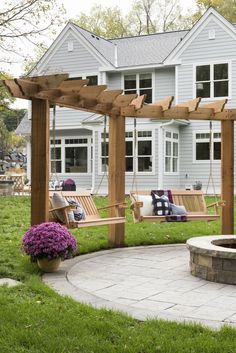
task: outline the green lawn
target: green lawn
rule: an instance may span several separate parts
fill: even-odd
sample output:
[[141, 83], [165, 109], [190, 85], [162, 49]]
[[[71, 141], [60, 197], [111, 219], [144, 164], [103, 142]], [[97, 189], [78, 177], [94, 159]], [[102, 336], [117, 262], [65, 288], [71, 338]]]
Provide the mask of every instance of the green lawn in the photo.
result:
[[[24, 285], [14, 288], [0, 287], [0, 353], [115, 353], [155, 353], [159, 352], [182, 353], [208, 353], [236, 353], [235, 330], [226, 326], [219, 331], [214, 331], [204, 328], [199, 325], [189, 325], [153, 320], [142, 322], [137, 321], [123, 314], [107, 310], [98, 310], [78, 303], [66, 297], [61, 297], [42, 283], [40, 273], [35, 264], [29, 262], [29, 258], [23, 255], [21, 251], [21, 238], [29, 227], [30, 201], [28, 197], [0, 197], [0, 277], [8, 277], [22, 281]], [[220, 234], [220, 222], [212, 222], [208, 224], [201, 222], [152, 224], [148, 223], [133, 224], [128, 209], [125, 246], [129, 246], [149, 244], [161, 244], [185, 242], [189, 237], [210, 234]], [[101, 227], [71, 231], [78, 238], [80, 254], [107, 248], [107, 227]], [[96, 199], [97, 205], [103, 205], [105, 201], [104, 197]]]

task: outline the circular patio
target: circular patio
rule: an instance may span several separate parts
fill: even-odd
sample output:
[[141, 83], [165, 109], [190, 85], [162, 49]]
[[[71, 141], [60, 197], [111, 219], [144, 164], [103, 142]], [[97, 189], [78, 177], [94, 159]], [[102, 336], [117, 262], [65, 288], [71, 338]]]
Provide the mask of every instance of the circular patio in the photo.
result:
[[224, 324], [229, 324], [236, 327], [236, 286], [211, 282], [191, 276], [189, 268], [189, 253], [185, 245], [163, 245], [159, 246], [151, 246], [113, 249], [80, 256], [63, 262], [60, 270], [56, 273], [45, 274], [42, 280], [61, 294], [70, 296], [77, 301], [89, 304], [97, 308], [106, 308], [121, 311], [139, 320], [154, 319], [161, 319], [188, 322], [198, 322], [210, 327], [219, 327]]

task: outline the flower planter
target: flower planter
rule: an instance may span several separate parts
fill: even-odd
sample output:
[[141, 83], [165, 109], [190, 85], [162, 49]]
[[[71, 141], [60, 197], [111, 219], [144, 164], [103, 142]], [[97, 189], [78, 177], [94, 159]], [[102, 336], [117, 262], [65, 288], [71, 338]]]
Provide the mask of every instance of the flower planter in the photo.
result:
[[59, 267], [61, 262], [61, 258], [59, 257], [51, 260], [49, 260], [46, 258], [37, 259], [37, 262], [38, 266], [42, 271], [47, 272], [55, 272], [57, 271]]

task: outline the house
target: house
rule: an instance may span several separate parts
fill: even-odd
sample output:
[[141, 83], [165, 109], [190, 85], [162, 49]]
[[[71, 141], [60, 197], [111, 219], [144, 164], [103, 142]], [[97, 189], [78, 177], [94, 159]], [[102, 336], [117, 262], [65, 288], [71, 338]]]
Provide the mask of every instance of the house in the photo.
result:
[[[69, 22], [30, 74], [34, 76], [59, 73], [70, 73], [70, 80], [87, 77], [91, 85], [106, 84], [109, 89], [123, 89], [125, 94], [133, 93], [146, 94], [146, 103], [155, 102], [173, 94], [175, 104], [187, 101], [196, 97], [202, 97], [202, 103], [207, 103], [224, 98], [228, 99], [227, 108], [236, 107], [236, 28], [217, 12], [210, 7], [191, 30], [167, 32], [140, 36], [107, 40], [85, 30]], [[210, 193], [220, 191], [221, 128], [219, 122], [175, 120], [163, 121], [152, 119], [134, 119], [126, 118], [126, 192], [138, 185], [138, 189], [147, 188], [192, 188], [196, 181], [203, 183], [203, 189]], [[107, 143], [109, 135], [106, 127], [108, 118], [106, 117], [80, 111], [57, 107], [52, 113], [51, 119], [55, 126], [51, 133], [51, 172], [61, 180], [71, 178], [76, 181], [77, 187], [105, 193], [107, 189]], [[30, 150], [30, 138], [28, 138], [28, 153]], [[210, 174], [215, 178], [209, 183]], [[29, 129], [23, 133], [29, 134]]]

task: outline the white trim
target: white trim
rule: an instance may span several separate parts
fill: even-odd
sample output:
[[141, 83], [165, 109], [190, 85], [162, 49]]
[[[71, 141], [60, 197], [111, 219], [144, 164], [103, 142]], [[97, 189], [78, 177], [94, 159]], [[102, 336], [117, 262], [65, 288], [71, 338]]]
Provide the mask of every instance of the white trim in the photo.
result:
[[179, 102], [179, 67], [177, 66], [175, 66], [175, 104], [176, 106]]
[[[180, 149], [180, 134], [179, 129], [175, 128], [174, 126], [166, 128], [166, 126], [164, 126], [163, 131], [163, 146], [164, 144], [163, 153], [163, 165], [164, 175], [169, 176], [178, 176], [180, 173], [179, 169]], [[168, 172], [167, 173], [165, 164], [166, 152], [166, 141], [170, 141], [171, 143], [171, 155], [168, 157], [170, 157], [172, 162], [173, 158], [173, 142], [177, 142], [178, 143], [178, 147], [177, 166], [177, 171], [175, 172], [172, 171]], [[178, 135], [178, 139], [174, 139], [173, 137], [173, 133], [179, 134]], [[166, 132], [170, 132], [171, 133], [171, 137], [169, 138], [166, 137]], [[171, 162], [171, 170], [173, 166], [173, 165]]]
[[163, 189], [164, 173], [164, 154], [163, 141], [164, 131], [163, 126], [160, 126], [158, 130], [158, 166], [157, 175], [158, 179], [157, 181], [158, 189]]
[[193, 41], [197, 36], [202, 29], [206, 27], [212, 19], [214, 19], [216, 23], [222, 27], [229, 34], [230, 34], [233, 39], [236, 39], [236, 30], [233, 25], [229, 22], [221, 15], [215, 10], [213, 8], [209, 8], [196, 24], [193, 27], [185, 36], [181, 42], [177, 46], [169, 55], [164, 61], [164, 63], [168, 64], [172, 64], [173, 61], [178, 61], [179, 57], [183, 52]]

